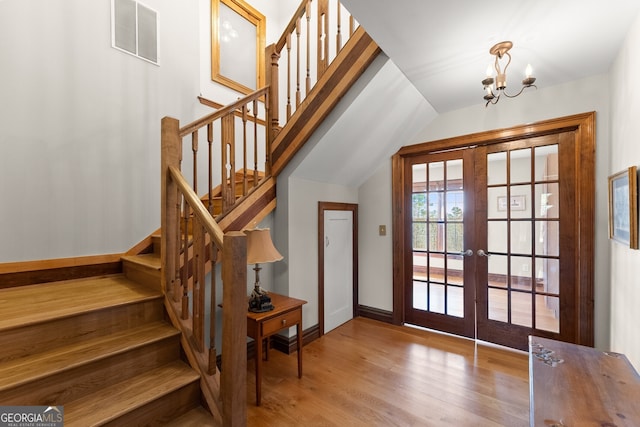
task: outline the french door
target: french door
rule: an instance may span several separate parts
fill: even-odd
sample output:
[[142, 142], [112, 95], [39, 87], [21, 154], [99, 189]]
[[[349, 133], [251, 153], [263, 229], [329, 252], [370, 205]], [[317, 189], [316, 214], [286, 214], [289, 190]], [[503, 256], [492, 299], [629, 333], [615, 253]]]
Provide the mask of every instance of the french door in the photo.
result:
[[580, 198], [584, 191], [580, 189], [581, 182], [579, 136], [576, 130], [569, 129], [546, 135], [404, 157], [404, 210], [405, 214], [403, 259], [404, 282], [404, 322], [525, 350], [528, 335], [538, 335], [566, 341], [590, 344], [582, 338], [580, 327], [585, 304], [582, 300], [580, 266], [588, 264], [581, 256], [578, 241], [590, 237], [581, 226]]

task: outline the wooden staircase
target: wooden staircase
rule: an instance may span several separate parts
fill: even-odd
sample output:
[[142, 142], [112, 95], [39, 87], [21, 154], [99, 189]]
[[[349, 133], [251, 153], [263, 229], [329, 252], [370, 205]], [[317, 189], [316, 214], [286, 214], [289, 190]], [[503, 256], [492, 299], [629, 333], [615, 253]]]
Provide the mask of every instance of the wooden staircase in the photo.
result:
[[201, 405], [199, 374], [181, 359], [180, 333], [165, 320], [164, 297], [161, 292], [121, 274], [10, 288], [0, 290], [0, 340], [6, 345], [0, 346], [0, 401], [4, 405], [41, 405], [64, 406], [64, 426], [124, 425], [162, 425], [174, 422], [187, 426], [191, 418], [196, 425], [214, 425], [214, 419]]

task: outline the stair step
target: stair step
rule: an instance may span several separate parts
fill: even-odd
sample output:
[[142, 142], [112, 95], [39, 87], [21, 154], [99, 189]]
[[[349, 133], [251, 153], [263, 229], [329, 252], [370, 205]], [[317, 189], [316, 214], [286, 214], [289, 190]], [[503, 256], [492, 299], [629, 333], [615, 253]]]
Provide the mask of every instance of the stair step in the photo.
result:
[[88, 278], [10, 288], [0, 289], [0, 332], [21, 326], [37, 324], [58, 318], [69, 317], [110, 307], [160, 298], [162, 294], [132, 281], [121, 275]]
[[[83, 427], [104, 424], [112, 422], [116, 425], [157, 425], [169, 420], [191, 409], [198, 404], [199, 388], [199, 375], [188, 366], [179, 360], [148, 371], [130, 379], [104, 388], [96, 392], [65, 404], [65, 426], [79, 426]], [[175, 395], [181, 390], [187, 391], [184, 396]], [[145, 405], [152, 405], [148, 409]]]
[[[177, 346], [179, 331], [164, 322], [154, 322], [142, 326], [95, 338], [16, 359], [0, 364], [0, 397], [6, 392], [14, 392], [15, 388], [55, 375], [65, 373], [89, 364], [107, 359], [114, 356], [164, 340], [174, 338]], [[179, 352], [175, 351], [175, 358], [179, 357]], [[46, 402], [61, 404], [64, 402]]]
[[151, 288], [160, 291], [161, 283], [161, 259], [160, 254], [154, 252], [144, 254], [123, 256], [123, 272], [126, 277], [134, 281], [145, 285]]
[[171, 421], [164, 425], [164, 427], [212, 427], [217, 426], [213, 417], [206, 409], [200, 406]]

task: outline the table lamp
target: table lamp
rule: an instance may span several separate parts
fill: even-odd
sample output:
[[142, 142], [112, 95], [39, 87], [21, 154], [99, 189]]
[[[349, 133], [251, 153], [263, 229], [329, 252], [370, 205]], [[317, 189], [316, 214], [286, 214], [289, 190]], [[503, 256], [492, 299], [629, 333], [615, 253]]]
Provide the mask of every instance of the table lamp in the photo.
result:
[[253, 229], [244, 231], [247, 237], [247, 264], [255, 264], [254, 268], [255, 274], [255, 283], [254, 288], [249, 298], [249, 311], [256, 312], [264, 312], [273, 310], [274, 306], [272, 305], [271, 300], [266, 291], [263, 290], [260, 285], [259, 273], [261, 269], [260, 264], [282, 260], [283, 257], [274, 246], [271, 239], [269, 229]]

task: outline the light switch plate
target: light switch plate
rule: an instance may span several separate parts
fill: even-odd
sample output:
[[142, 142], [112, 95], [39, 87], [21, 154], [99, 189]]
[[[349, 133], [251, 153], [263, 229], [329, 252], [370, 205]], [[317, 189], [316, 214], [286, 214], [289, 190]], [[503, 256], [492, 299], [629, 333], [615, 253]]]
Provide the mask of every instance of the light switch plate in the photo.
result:
[[379, 225], [379, 235], [381, 236], [385, 236], [386, 234], [386, 225]]

